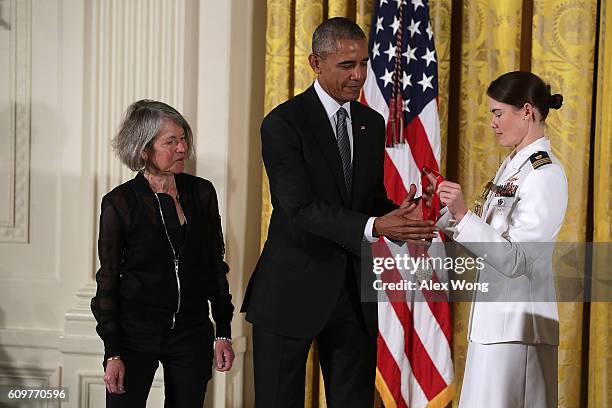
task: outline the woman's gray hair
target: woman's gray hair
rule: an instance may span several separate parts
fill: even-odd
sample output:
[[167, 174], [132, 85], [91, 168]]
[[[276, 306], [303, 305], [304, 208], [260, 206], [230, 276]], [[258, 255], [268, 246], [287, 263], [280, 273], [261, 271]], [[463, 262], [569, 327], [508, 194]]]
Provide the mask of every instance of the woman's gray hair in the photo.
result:
[[187, 146], [186, 157], [191, 156], [193, 149], [193, 136], [191, 128], [185, 118], [174, 108], [162, 102], [144, 99], [136, 102], [129, 106], [117, 134], [112, 141], [113, 149], [121, 162], [134, 171], [142, 170], [145, 166], [145, 161], [142, 157], [145, 150], [152, 147], [153, 141], [159, 133], [164, 119], [168, 119], [173, 121], [184, 130], [184, 135]]

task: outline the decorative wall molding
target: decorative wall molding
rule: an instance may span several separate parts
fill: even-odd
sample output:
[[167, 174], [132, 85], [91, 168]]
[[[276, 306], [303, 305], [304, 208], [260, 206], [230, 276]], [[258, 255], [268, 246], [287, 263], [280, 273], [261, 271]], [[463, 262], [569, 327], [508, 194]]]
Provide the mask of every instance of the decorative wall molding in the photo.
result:
[[90, 307], [90, 301], [95, 296], [96, 290], [96, 283], [93, 281], [88, 281], [85, 286], [80, 289], [76, 294], [77, 302], [66, 312], [65, 317], [66, 321], [94, 321]]
[[[93, 164], [94, 202], [97, 209], [103, 196], [116, 185], [133, 177], [133, 173], [119, 162], [112, 153], [111, 141], [120, 123], [126, 108], [134, 101], [145, 98], [159, 100], [167, 103], [184, 113], [195, 109], [185, 97], [189, 87], [195, 87], [194, 79], [186, 75], [192, 70], [186, 63], [194, 51], [189, 32], [194, 29], [189, 23], [197, 9], [197, 3], [192, 0], [136, 0], [132, 1], [116, 0], [92, 0], [86, 3], [86, 74], [85, 83], [91, 84], [86, 100], [90, 136], [94, 141], [92, 155]], [[94, 219], [94, 241], [98, 232], [97, 210]]]
[[0, 361], [0, 385], [21, 385], [31, 387], [60, 387], [60, 375], [61, 367], [53, 365], [45, 364], [38, 365], [29, 363], [20, 363]]
[[[61, 364], [61, 357], [57, 350], [59, 332], [50, 330], [20, 329], [10, 329], [2, 328], [0, 332], [0, 386], [5, 386], [39, 388], [60, 387], [62, 383], [61, 378], [62, 369]], [[60, 407], [59, 401], [39, 401], [35, 407]]]
[[9, 99], [10, 130], [8, 135], [10, 147], [7, 152], [0, 152], [0, 160], [6, 160], [9, 168], [9, 182], [8, 191], [0, 192], [0, 199], [6, 200], [8, 210], [5, 219], [0, 219], [0, 242], [28, 242], [29, 228], [30, 133], [31, 45], [31, 0], [10, 0], [9, 10], [12, 11], [10, 28], [9, 67]]
[[[0, 385], [5, 386], [16, 386], [36, 388], [61, 387], [61, 367], [45, 364], [38, 365], [26, 363], [0, 362]], [[40, 401], [37, 407], [60, 407], [60, 401]]]
[[[78, 377], [78, 394], [70, 397], [79, 400], [78, 407], [83, 408], [92, 408], [96, 406], [104, 406], [104, 402], [91, 397], [94, 392], [94, 388], [105, 388], [102, 370], [97, 371], [99, 372], [89, 372], [85, 371], [77, 373]], [[163, 402], [163, 380], [158, 371], [154, 378], [151, 389], [149, 400], [151, 400], [151, 394], [156, 394], [161, 393], [162, 398], [156, 405], [162, 406]]]
[[185, 0], [167, 1], [152, 0], [148, 1], [93, 0], [88, 3], [90, 20], [86, 23], [89, 28], [87, 49], [90, 50], [89, 81], [93, 86], [90, 101], [91, 133], [96, 141], [94, 154], [97, 192], [97, 204], [106, 192], [133, 175], [112, 155], [111, 140], [117, 129], [127, 106], [136, 100], [144, 98], [161, 100], [181, 110], [183, 89], [183, 66], [182, 61], [184, 38]]
[[9, 347], [15, 347], [33, 349], [39, 349], [58, 350], [58, 339], [62, 332], [52, 330], [30, 329], [0, 328], [0, 347], [4, 348]]

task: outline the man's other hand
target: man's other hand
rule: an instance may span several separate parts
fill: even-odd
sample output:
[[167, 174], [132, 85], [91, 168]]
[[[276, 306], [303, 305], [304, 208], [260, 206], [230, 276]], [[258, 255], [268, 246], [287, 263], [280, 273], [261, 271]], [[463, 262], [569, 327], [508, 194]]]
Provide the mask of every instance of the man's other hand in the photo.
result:
[[[426, 240], [430, 240], [434, 238], [434, 222], [430, 220], [422, 220], [422, 213], [419, 203], [412, 202], [411, 204], [403, 208], [399, 208], [381, 217], [375, 218], [373, 232], [374, 236], [385, 236], [390, 239], [403, 242], [420, 244]], [[418, 212], [421, 212], [421, 216], [415, 219]]]
[[415, 184], [410, 184], [410, 188], [408, 193], [402, 202], [399, 208], [406, 208], [413, 204], [415, 200], [414, 197], [416, 193], [416, 188]]

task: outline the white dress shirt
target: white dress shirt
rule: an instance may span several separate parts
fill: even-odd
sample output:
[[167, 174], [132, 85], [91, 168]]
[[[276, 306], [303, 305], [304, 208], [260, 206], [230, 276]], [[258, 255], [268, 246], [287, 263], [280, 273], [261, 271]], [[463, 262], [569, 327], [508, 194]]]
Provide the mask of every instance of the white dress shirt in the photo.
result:
[[[317, 79], [314, 83], [314, 89], [326, 112], [336, 139], [337, 139], [337, 112], [341, 107], [345, 109], [347, 113], [347, 128], [351, 154], [351, 162], [353, 157], [353, 134], [351, 114], [350, 105], [350, 101], [341, 105], [334, 99], [322, 88]], [[368, 220], [364, 229], [364, 238], [370, 242], [374, 242], [378, 239], [373, 236], [373, 228], [375, 217], [370, 217]]]

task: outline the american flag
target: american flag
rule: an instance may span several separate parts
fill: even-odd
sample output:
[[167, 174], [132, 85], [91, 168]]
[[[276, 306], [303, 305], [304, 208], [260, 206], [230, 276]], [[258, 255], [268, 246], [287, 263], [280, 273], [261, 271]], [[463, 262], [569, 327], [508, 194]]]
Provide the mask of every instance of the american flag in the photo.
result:
[[[438, 93], [437, 70], [438, 66], [427, 0], [380, 0], [376, 6], [369, 41], [370, 56], [367, 79], [360, 100], [383, 115], [387, 124], [385, 167], [385, 184], [389, 197], [397, 203], [402, 202], [412, 182], [420, 191], [421, 169], [425, 166], [438, 172], [441, 152], [440, 132], [437, 101]], [[454, 395], [451, 349], [451, 316], [448, 302], [430, 301], [427, 294], [405, 291], [403, 301], [397, 301], [396, 292], [392, 299], [382, 292], [383, 300], [378, 306], [379, 322], [377, 374], [376, 384], [385, 407], [408, 407], [415, 408], [429, 406], [444, 407]], [[385, 248], [390, 255], [398, 249]], [[414, 302], [414, 295], [423, 300]]]

